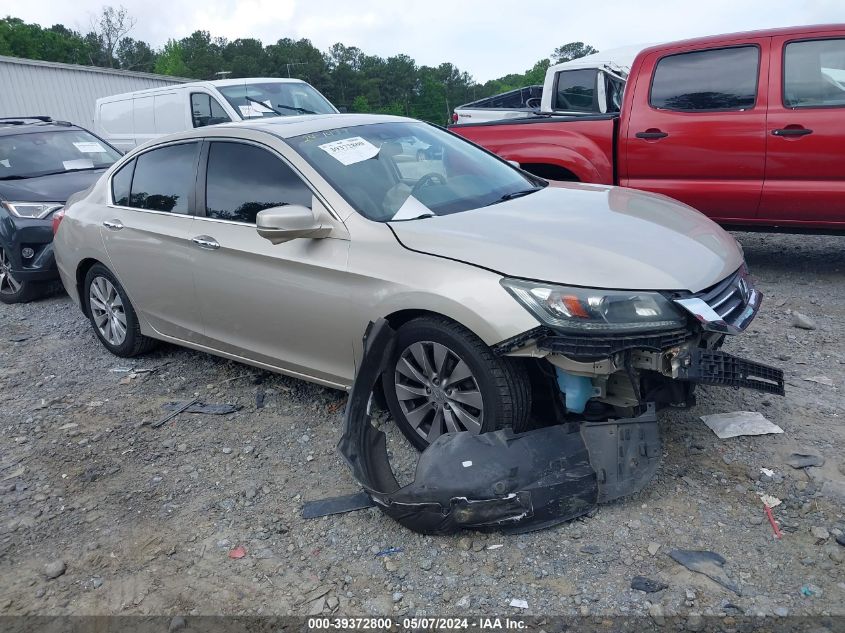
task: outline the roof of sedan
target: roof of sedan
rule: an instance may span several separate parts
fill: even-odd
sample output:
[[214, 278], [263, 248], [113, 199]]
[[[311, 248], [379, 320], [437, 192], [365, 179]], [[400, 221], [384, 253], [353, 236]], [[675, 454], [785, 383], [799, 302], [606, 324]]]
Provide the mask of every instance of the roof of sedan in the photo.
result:
[[298, 115], [248, 120], [225, 124], [226, 127], [239, 127], [267, 132], [284, 139], [306, 134], [319, 132], [338, 128], [389, 122], [415, 122], [415, 120], [406, 117], [372, 114], [321, 114], [317, 115]]

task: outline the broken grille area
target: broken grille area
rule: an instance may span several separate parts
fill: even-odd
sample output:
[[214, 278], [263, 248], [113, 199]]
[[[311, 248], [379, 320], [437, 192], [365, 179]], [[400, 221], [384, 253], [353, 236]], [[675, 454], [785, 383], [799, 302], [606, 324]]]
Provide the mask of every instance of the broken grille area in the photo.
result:
[[743, 316], [751, 298], [752, 287], [747, 278], [747, 273], [743, 268], [724, 280], [693, 296], [700, 299], [709, 305], [722, 319], [726, 323], [733, 326], [742, 327]]

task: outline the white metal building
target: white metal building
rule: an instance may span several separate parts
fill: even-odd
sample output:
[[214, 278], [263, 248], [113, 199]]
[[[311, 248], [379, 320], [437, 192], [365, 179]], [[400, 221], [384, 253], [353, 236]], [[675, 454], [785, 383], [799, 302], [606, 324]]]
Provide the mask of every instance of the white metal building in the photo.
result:
[[92, 125], [96, 99], [121, 93], [165, 86], [190, 81], [182, 78], [112, 69], [0, 56], [0, 117], [46, 115], [58, 120], [66, 120], [90, 129]]

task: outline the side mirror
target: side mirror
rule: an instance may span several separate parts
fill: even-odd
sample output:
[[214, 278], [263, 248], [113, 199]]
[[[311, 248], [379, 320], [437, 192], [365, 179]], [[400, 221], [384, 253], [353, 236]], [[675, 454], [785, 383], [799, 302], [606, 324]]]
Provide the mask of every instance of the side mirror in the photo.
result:
[[321, 238], [326, 237], [332, 232], [332, 227], [320, 222], [310, 208], [300, 205], [286, 205], [262, 210], [257, 215], [256, 228], [259, 235], [274, 244], [278, 244], [299, 238]]

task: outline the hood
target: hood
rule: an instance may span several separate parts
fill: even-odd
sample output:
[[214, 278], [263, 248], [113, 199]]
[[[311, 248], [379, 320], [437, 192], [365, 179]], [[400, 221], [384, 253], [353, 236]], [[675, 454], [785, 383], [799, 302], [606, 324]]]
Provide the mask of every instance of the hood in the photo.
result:
[[507, 276], [567, 285], [611, 289], [700, 291], [739, 269], [743, 259], [737, 242], [719, 226], [692, 208], [666, 197], [625, 188], [575, 184], [558, 187], [549, 187], [521, 198], [461, 213], [390, 224], [399, 242], [408, 249], [472, 264]]
[[71, 172], [48, 175], [20, 180], [0, 181], [0, 197], [8, 201], [37, 202], [66, 202], [69, 196], [77, 192], [85, 190], [97, 181], [100, 176], [106, 169], [101, 169]]

